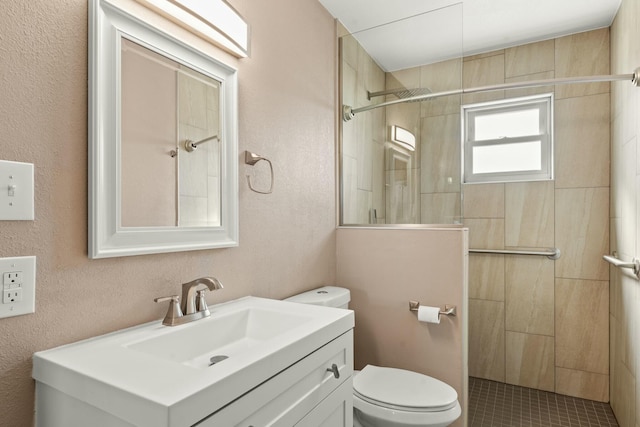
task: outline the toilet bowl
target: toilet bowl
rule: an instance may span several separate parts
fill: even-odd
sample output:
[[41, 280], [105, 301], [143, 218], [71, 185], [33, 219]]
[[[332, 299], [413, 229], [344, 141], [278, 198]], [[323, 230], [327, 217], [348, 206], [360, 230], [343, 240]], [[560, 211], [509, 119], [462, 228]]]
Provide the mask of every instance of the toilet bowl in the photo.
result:
[[[360, 371], [355, 371], [353, 384], [354, 427], [402, 427], [419, 426], [442, 427], [450, 425], [460, 416], [461, 410], [455, 389], [443, 382], [423, 374], [401, 369], [368, 365]], [[351, 293], [348, 289], [331, 286], [327, 286], [287, 298], [288, 301], [342, 308], [348, 308]]]

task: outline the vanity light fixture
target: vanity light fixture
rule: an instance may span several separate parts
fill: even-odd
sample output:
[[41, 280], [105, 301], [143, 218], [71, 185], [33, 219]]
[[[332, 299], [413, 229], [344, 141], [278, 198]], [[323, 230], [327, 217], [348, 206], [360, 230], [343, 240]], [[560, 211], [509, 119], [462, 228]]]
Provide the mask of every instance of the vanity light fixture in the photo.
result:
[[391, 129], [391, 141], [411, 151], [415, 151], [416, 139], [415, 135], [406, 129], [392, 124]]
[[135, 0], [148, 8], [153, 10], [179, 25], [224, 49], [236, 56], [242, 58], [249, 57], [249, 26], [240, 14], [225, 0]]

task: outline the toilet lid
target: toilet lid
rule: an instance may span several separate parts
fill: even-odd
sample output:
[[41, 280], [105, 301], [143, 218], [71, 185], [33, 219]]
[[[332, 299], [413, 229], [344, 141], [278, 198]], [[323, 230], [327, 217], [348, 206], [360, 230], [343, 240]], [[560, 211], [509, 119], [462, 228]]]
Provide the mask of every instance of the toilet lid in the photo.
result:
[[401, 407], [416, 410], [445, 410], [455, 406], [457, 399], [457, 392], [449, 385], [429, 376], [414, 372], [395, 368], [380, 367], [368, 365], [354, 378], [353, 387], [356, 392], [364, 397], [382, 404], [397, 407]]

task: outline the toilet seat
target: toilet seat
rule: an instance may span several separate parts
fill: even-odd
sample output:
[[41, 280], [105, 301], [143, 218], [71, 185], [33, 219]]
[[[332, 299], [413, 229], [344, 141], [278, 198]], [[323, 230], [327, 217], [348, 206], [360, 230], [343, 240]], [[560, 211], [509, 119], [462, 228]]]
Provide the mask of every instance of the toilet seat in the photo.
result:
[[416, 412], [437, 412], [446, 411], [454, 407], [458, 404], [456, 391], [450, 385], [431, 377], [418, 373], [401, 369], [368, 365], [354, 377], [353, 385], [354, 395], [363, 401], [380, 407], [399, 411]]

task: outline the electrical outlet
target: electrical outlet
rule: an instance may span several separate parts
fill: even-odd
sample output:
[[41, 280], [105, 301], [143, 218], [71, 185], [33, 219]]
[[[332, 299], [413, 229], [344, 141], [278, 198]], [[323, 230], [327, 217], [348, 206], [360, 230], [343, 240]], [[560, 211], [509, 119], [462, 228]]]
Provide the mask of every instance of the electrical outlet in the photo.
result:
[[20, 285], [22, 284], [23, 276], [23, 272], [21, 271], [17, 271], [13, 272], [7, 272], [3, 274], [3, 284], [5, 288], [8, 286], [15, 286]]
[[14, 288], [16, 289], [4, 290], [3, 293], [3, 304], [11, 304], [16, 303], [22, 301], [23, 293], [21, 288]]
[[36, 256], [21, 257], [0, 258], [0, 274], [2, 277], [2, 298], [0, 302], [0, 318], [22, 315], [35, 312], [35, 289], [36, 267]]

